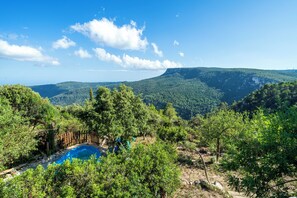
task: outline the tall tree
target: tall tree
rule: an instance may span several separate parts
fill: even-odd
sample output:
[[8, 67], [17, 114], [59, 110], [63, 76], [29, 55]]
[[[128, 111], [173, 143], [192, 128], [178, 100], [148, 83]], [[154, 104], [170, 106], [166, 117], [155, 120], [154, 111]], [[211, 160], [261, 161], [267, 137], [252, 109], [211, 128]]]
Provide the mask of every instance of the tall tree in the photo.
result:
[[89, 93], [89, 100], [92, 101], [94, 100], [93, 92], [92, 88], [90, 88]]
[[113, 97], [110, 90], [108, 88], [104, 87], [99, 87], [96, 96], [96, 100], [94, 104], [94, 109], [96, 113], [94, 119], [96, 120], [95, 124], [95, 128], [96, 128], [98, 133], [103, 136], [108, 136], [111, 140], [115, 139], [115, 130], [116, 132], [115, 123], [115, 111], [113, 101]]
[[236, 140], [236, 139], [242, 132], [244, 125], [243, 115], [232, 110], [230, 110], [226, 107], [222, 105], [222, 108], [211, 113], [206, 115], [206, 116], [202, 121], [201, 128], [203, 137], [204, 137], [206, 142], [216, 145], [216, 160], [218, 163], [222, 148], [226, 148], [233, 143], [231, 142]]
[[37, 143], [36, 137], [36, 133], [29, 127], [27, 122], [18, 113], [14, 112], [10, 105], [8, 100], [0, 97], [0, 170], [4, 168], [5, 166], [13, 163], [21, 157], [27, 156], [31, 151], [35, 150]]

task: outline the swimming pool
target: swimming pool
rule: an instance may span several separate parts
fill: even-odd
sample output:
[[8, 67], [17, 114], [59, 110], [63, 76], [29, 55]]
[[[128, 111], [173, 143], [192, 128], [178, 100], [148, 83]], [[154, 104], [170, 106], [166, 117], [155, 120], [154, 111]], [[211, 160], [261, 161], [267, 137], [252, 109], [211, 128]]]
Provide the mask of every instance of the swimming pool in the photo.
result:
[[99, 158], [101, 155], [101, 153], [99, 149], [93, 146], [87, 145], [83, 145], [76, 147], [72, 149], [66, 153], [57, 160], [54, 162], [57, 164], [61, 164], [67, 160], [69, 159], [71, 162], [73, 158], [82, 159], [80, 160], [85, 160], [90, 159], [91, 156], [95, 155], [96, 158]]

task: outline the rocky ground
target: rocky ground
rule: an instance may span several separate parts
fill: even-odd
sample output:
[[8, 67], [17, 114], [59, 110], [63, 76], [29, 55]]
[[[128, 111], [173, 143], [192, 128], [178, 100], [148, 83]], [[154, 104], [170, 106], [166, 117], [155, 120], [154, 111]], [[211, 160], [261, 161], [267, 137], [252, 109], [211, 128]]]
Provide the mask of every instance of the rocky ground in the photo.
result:
[[192, 198], [196, 197], [207, 198], [219, 198], [224, 197], [245, 198], [246, 196], [237, 192], [233, 191], [227, 184], [226, 180], [226, 176], [222, 173], [216, 171], [215, 166], [212, 162], [212, 157], [206, 153], [202, 155], [205, 161], [208, 175], [209, 179], [209, 184], [207, 181], [203, 167], [203, 163], [202, 163], [201, 159], [197, 153], [183, 150], [179, 150], [179, 164], [181, 168], [181, 186], [175, 194], [174, 197], [183, 197]]

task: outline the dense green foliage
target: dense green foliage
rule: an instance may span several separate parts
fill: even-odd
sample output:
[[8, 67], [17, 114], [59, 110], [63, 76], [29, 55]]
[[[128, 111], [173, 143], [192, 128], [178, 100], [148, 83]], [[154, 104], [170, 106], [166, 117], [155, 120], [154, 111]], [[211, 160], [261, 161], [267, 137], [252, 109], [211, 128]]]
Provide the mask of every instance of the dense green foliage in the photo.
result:
[[6, 98], [8, 101], [14, 112], [19, 113], [23, 117], [28, 120], [29, 124], [35, 127], [39, 124], [45, 125], [50, 123], [57, 112], [56, 112], [54, 107], [50, 104], [48, 100], [40, 98], [40, 95], [34, 92], [29, 88], [19, 85], [12, 86], [4, 86], [0, 87], [0, 98]]
[[231, 174], [229, 178], [229, 182], [235, 189], [246, 192], [247, 195], [256, 195], [256, 197], [283, 197], [296, 196], [297, 194], [296, 189], [288, 188], [287, 184], [294, 181], [297, 182], [297, 132], [297, 107], [291, 107], [290, 109], [265, 116], [261, 111], [255, 114], [245, 129], [245, 136], [238, 139], [234, 144], [238, 148], [232, 152], [231, 151], [223, 164], [228, 170], [236, 170], [240, 172], [240, 175]]
[[[100, 87], [93, 93], [92, 86], [85, 86], [87, 96], [84, 105], [73, 105], [65, 107], [51, 105], [47, 99], [43, 99], [30, 89], [20, 85], [0, 87], [0, 169], [11, 166], [17, 161], [31, 154], [35, 150], [42, 152], [40, 142], [50, 142], [50, 150], [55, 151], [55, 134], [70, 132], [96, 133], [101, 140], [106, 139], [108, 146], [121, 148], [115, 153], [109, 153], [98, 161], [94, 159], [83, 162], [75, 160], [58, 166], [50, 166], [46, 169], [40, 167], [26, 172], [7, 181], [0, 181], [0, 197], [162, 197], [173, 194], [179, 183], [179, 170], [175, 164], [176, 158], [175, 150], [169, 144], [197, 151], [197, 146], [206, 146], [212, 155], [216, 155], [218, 162], [215, 166], [230, 171], [229, 184], [250, 196], [265, 197], [281, 197], [296, 196], [296, 190], [290, 184], [296, 182], [297, 174], [297, 109], [295, 105], [296, 91], [296, 83], [285, 83], [266, 85], [231, 108], [225, 103], [205, 115], [198, 114], [189, 121], [182, 119], [179, 114], [184, 116], [196, 111], [190, 101], [192, 97], [196, 97], [195, 107], [200, 108], [199, 100], [205, 96], [204, 104], [212, 104], [208, 94], [218, 95], [218, 99], [206, 112], [214, 108], [228, 93], [231, 99], [262, 85], [262, 83], [295, 79], [295, 72], [281, 71], [239, 70], [194, 68], [168, 70], [164, 75], [155, 79], [150, 79], [140, 82], [136, 92], [143, 92], [146, 102], [159, 104], [158, 109], [153, 105], [146, 106], [140, 96], [133, 93], [132, 89], [123, 84], [110, 89], [114, 84], [108, 87]], [[138, 142], [133, 145], [131, 150], [127, 149], [128, 141], [141, 136], [154, 136], [148, 140], [157, 143], [145, 145]], [[64, 88], [78, 91], [79, 83], [66, 83]], [[252, 112], [260, 107], [264, 109], [250, 114], [239, 112], [246, 110]], [[176, 104], [185, 106], [187, 110], [175, 109]], [[197, 86], [206, 90], [204, 92], [197, 92]], [[237, 76], [245, 80], [240, 85]], [[165, 99], [171, 96], [170, 103]], [[156, 102], [148, 102], [150, 98]]]
[[233, 107], [236, 110], [241, 112], [245, 111], [252, 112], [258, 109], [259, 108], [264, 109], [269, 113], [270, 113], [285, 109], [296, 104], [297, 102], [297, 81], [293, 82], [290, 82], [264, 85], [263, 88], [260, 89], [250, 94], [240, 101], [234, 104]]
[[124, 85], [120, 85], [118, 89], [114, 89], [113, 91], [105, 87], [100, 87], [97, 91], [96, 96], [94, 99], [87, 101], [83, 107], [76, 105], [71, 106], [66, 108], [65, 110], [78, 118], [82, 121], [87, 124], [89, 132], [96, 132], [100, 138], [104, 138], [108, 139], [109, 143], [113, 144], [117, 138], [121, 138], [124, 140], [130, 140], [134, 137], [140, 136], [144, 134], [149, 134], [149, 125], [148, 121], [149, 117], [149, 112], [148, 108], [142, 101], [139, 96], [135, 96], [131, 88]]
[[4, 183], [0, 183], [0, 197], [6, 198], [15, 197], [107, 197], [164, 197], [173, 193], [179, 184], [179, 172], [178, 167], [174, 164], [177, 156], [175, 150], [169, 145], [158, 143], [146, 146], [140, 145], [128, 152], [124, 152], [117, 155], [109, 153], [106, 157], [102, 157], [99, 162], [94, 159], [84, 162], [75, 160], [71, 163], [68, 161], [61, 165], [50, 165], [46, 170], [40, 166], [34, 170], [30, 169], [21, 175], [14, 178]]
[[[204, 114], [211, 111], [222, 102], [226, 102], [230, 104], [246, 96], [246, 95], [268, 83], [289, 81], [293, 81], [297, 79], [297, 73], [294, 71], [272, 71], [266, 70], [244, 69], [204, 68], [182, 68], [178, 69], [169, 69], [161, 76], [135, 82], [121, 82], [124, 84], [133, 88], [136, 94], [142, 94], [144, 101], [148, 104], [153, 104], [159, 109], [164, 108], [167, 103], [172, 103], [181, 117], [188, 119], [197, 114]], [[90, 87], [95, 90], [99, 86], [105, 86], [111, 88], [118, 86], [120, 83], [88, 83], [68, 82], [55, 85], [33, 86], [33, 90], [37, 91], [44, 97], [48, 97], [53, 104], [66, 105], [76, 103], [83, 104], [85, 100], [89, 98], [89, 91]]]
[[216, 154], [216, 160], [218, 162], [223, 148], [225, 152], [229, 152], [230, 149], [232, 149], [232, 146], [237, 139], [242, 136], [242, 132], [245, 126], [244, 119], [243, 115], [228, 109], [224, 104], [221, 108], [206, 115], [204, 119], [201, 120], [200, 129], [202, 132], [202, 141], [206, 142], [209, 147], [215, 148]]
[[51, 104], [47, 99], [43, 99], [40, 95], [34, 92], [30, 88], [20, 85], [14, 85], [10, 86], [1, 86], [0, 89], [0, 171], [6, 167], [9, 167], [20, 160], [30, 156], [38, 147], [40, 152], [45, 152], [46, 142], [50, 142], [50, 149], [55, 150], [56, 148], [55, 141], [51, 139], [54, 134], [70, 131], [76, 132], [82, 129], [84, 124], [72, 115], [64, 111], [61, 111]]
[[42, 99], [39, 94], [35, 93], [31, 89], [24, 86], [17, 85], [13, 86], [0, 86], [0, 113], [1, 111], [0, 120], [0, 170], [16, 162], [21, 158], [29, 156], [32, 151], [36, 150], [36, 146], [38, 145], [38, 130], [42, 128], [47, 128], [53, 121], [55, 116], [56, 110], [46, 99]]
[[17, 159], [21, 157], [28, 156], [32, 150], [34, 150], [37, 143], [36, 136], [36, 132], [32, 131], [25, 119], [17, 113], [13, 111], [12, 107], [9, 105], [9, 101], [4, 98], [0, 98], [0, 170], [3, 170], [6, 165], [14, 163]]

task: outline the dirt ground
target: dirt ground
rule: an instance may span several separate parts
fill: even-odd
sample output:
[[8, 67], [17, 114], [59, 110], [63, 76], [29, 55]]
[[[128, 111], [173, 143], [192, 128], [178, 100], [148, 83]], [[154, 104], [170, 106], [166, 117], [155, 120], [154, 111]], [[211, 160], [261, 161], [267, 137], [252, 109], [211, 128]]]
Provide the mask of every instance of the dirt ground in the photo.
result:
[[[223, 190], [212, 189], [212, 190], [208, 189], [204, 189], [195, 184], [201, 180], [207, 181], [205, 175], [204, 168], [203, 170], [202, 162], [198, 154], [194, 152], [183, 150], [178, 149], [179, 159], [179, 164], [181, 171], [181, 185], [180, 187], [173, 196], [175, 198], [183, 197], [188, 198], [222, 198], [226, 197], [231, 198], [247, 198], [244, 195], [234, 191], [229, 187], [226, 181], [226, 176], [222, 173], [215, 171], [214, 165], [212, 161], [213, 156], [210, 156], [208, 153], [202, 154], [206, 164], [209, 179], [210, 183], [219, 182], [223, 186]], [[151, 137], [147, 137], [144, 139], [140, 136], [133, 145], [140, 143], [145, 144], [149, 144], [153, 143], [157, 140]]]
[[226, 197], [243, 198], [247, 197], [243, 195], [231, 190], [227, 184], [226, 179], [224, 174], [217, 171], [213, 168], [214, 164], [211, 163], [212, 156], [206, 154], [202, 154], [206, 164], [208, 175], [210, 183], [219, 182], [222, 186], [224, 190], [202, 188], [198, 183], [202, 180], [207, 181], [203, 167], [202, 162], [200, 159], [199, 155], [193, 152], [179, 150], [179, 165], [181, 169], [181, 186], [174, 195], [174, 197], [183, 197], [192, 198], [196, 197], [207, 198], [217, 198]]

